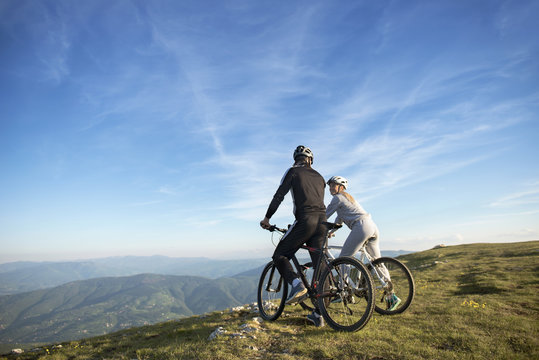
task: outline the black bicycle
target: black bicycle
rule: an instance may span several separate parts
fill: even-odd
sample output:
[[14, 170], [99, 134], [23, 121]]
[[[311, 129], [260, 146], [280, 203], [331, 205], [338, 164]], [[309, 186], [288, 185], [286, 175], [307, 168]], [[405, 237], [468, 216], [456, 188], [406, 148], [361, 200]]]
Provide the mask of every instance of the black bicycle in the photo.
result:
[[[341, 331], [356, 331], [364, 327], [368, 322], [372, 315], [375, 305], [373, 282], [370, 273], [364, 265], [354, 258], [344, 257], [333, 259], [328, 256], [327, 243], [327, 236], [324, 247], [320, 249], [305, 246], [301, 247], [311, 252], [316, 252], [320, 254], [310, 283], [309, 282], [300, 263], [295, 255], [290, 258], [308, 292], [308, 298], [332, 328]], [[264, 267], [259, 281], [257, 297], [260, 316], [266, 320], [274, 321], [283, 313], [288, 292], [288, 283], [281, 277], [272, 260]], [[284, 234], [287, 230], [272, 226], [268, 230]], [[341, 226], [331, 223], [324, 223], [329, 231]]]

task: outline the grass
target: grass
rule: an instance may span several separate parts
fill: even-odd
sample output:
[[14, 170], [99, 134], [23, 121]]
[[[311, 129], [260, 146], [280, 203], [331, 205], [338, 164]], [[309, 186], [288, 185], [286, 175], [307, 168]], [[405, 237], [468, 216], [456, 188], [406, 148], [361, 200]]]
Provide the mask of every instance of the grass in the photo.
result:
[[[537, 297], [539, 286], [539, 241], [519, 243], [499, 244], [469, 244], [430, 250], [399, 257], [412, 271], [416, 284], [416, 296], [412, 305], [404, 314], [393, 316], [382, 316], [375, 313], [365, 328], [355, 333], [341, 333], [328, 328], [315, 328], [305, 320], [306, 312], [298, 306], [286, 308], [283, 316], [274, 322], [263, 322], [259, 325], [252, 319], [258, 315], [249, 311], [237, 312], [223, 311], [150, 326], [134, 328], [103, 336], [60, 344], [61, 348], [50, 346], [41, 347], [38, 352], [4, 356], [0, 359], [208, 359], [392, 359], [539, 359], [539, 302]], [[230, 335], [239, 332], [244, 324], [259, 330], [247, 333], [242, 337]], [[208, 336], [221, 325], [227, 332], [213, 340], [208, 340]]]

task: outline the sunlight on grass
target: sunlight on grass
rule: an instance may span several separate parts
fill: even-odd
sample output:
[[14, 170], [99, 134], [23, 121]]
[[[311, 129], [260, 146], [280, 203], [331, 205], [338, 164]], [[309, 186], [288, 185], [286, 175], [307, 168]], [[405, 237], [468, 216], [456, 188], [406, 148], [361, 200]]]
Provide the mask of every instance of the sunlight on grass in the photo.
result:
[[484, 303], [480, 304], [472, 300], [464, 300], [461, 306], [469, 306], [475, 308], [482, 308], [482, 309], [486, 308], [486, 304]]

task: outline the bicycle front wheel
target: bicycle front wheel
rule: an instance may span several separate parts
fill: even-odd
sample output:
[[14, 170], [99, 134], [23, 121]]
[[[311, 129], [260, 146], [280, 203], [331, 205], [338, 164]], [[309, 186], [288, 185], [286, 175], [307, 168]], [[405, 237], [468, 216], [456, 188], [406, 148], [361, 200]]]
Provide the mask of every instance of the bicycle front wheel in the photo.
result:
[[354, 258], [346, 257], [341, 257], [332, 261], [319, 279], [318, 304], [320, 310], [327, 323], [334, 329], [340, 331], [356, 331], [364, 327], [368, 322], [372, 315], [375, 303], [373, 289], [373, 283], [370, 274], [364, 265]]
[[382, 257], [373, 261], [372, 277], [375, 285], [375, 296], [381, 302], [375, 306], [375, 311], [380, 314], [385, 315], [392, 315], [404, 312], [411, 305], [415, 292], [415, 284], [411, 272], [403, 263], [396, 259], [387, 257]]
[[286, 297], [288, 293], [288, 285], [281, 276], [273, 262], [272, 261], [267, 264], [263, 270], [259, 281], [257, 297], [259, 313], [263, 319], [270, 321], [276, 320], [283, 312], [285, 305]]

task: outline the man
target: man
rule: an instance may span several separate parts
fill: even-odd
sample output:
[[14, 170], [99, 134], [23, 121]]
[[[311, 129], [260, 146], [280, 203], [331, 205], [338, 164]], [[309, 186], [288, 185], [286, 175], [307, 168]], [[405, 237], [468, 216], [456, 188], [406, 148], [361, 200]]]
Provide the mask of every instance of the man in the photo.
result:
[[[295, 162], [293, 166], [286, 171], [276, 192], [269, 206], [264, 219], [260, 223], [261, 227], [267, 229], [271, 226], [269, 220], [276, 211], [287, 193], [291, 190], [294, 203], [295, 221], [277, 246], [273, 255], [273, 260], [280, 274], [291, 286], [291, 290], [286, 302], [288, 304], [296, 304], [307, 298], [307, 290], [294, 270], [289, 260], [300, 248], [305, 242], [309, 247], [322, 248], [325, 240], [327, 229], [322, 223], [326, 221], [324, 198], [325, 179], [311, 167], [313, 160], [313, 152], [307, 147], [300, 145], [295, 150], [293, 156]], [[318, 326], [323, 326], [323, 320], [316, 311], [306, 317]], [[310, 253], [313, 264], [317, 264], [319, 253]]]

